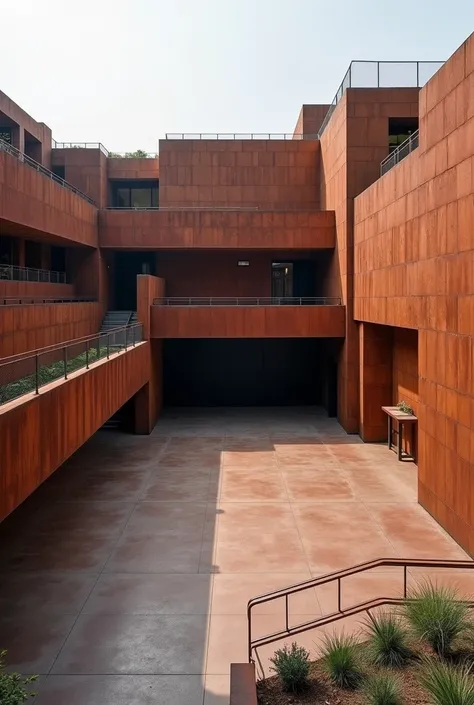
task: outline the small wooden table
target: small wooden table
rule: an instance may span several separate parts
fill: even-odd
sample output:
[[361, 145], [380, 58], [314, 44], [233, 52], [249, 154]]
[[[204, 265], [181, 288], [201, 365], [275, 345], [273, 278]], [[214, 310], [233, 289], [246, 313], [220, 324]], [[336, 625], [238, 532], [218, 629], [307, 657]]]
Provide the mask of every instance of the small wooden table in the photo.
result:
[[[412, 448], [415, 449], [415, 429], [418, 418], [412, 414], [407, 414], [399, 410], [398, 407], [388, 406], [383, 406], [382, 409], [388, 416], [388, 445], [389, 449], [393, 449], [394, 445], [392, 439], [394, 432], [398, 434], [396, 448], [397, 448], [398, 460], [409, 459], [416, 462], [416, 458], [414, 454], [412, 455], [403, 449], [403, 433], [405, 425], [409, 425], [411, 429], [411, 434]], [[394, 431], [393, 424], [394, 420], [398, 422], [398, 431]]]

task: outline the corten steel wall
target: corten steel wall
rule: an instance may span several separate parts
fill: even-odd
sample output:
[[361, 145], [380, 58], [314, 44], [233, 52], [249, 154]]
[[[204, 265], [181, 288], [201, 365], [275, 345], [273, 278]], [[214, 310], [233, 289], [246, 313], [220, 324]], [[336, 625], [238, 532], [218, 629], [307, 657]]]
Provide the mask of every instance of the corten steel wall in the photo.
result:
[[262, 209], [319, 209], [319, 141], [295, 140], [160, 140], [160, 206], [199, 206], [212, 208], [221, 206], [256, 206]]
[[53, 166], [59, 165], [65, 167], [65, 180], [91, 198], [99, 208], [106, 207], [108, 194], [107, 169], [108, 158], [100, 149], [78, 148], [52, 149], [51, 161]]
[[42, 158], [40, 161], [45, 167], [50, 168], [52, 136], [51, 131], [49, 127], [43, 123], [37, 122], [5, 94], [0, 90], [0, 112], [4, 114], [20, 126], [19, 137], [19, 142], [13, 146], [24, 152], [24, 131], [25, 129], [34, 137], [42, 143]]
[[474, 84], [474, 38], [473, 34], [420, 93], [420, 147], [356, 199], [355, 254], [355, 317], [361, 320], [419, 329], [419, 451], [419, 501], [469, 552], [474, 553], [474, 383], [472, 347], [474, 324], [473, 264], [474, 260], [474, 199], [473, 176], [474, 154], [474, 106], [472, 88]]
[[228, 307], [221, 306], [197, 307], [153, 306], [151, 314], [151, 337], [164, 338], [275, 338], [324, 337], [335, 338], [344, 336], [345, 324], [345, 308], [341, 306], [320, 306]]
[[[96, 246], [98, 240], [97, 217], [97, 209], [84, 199], [51, 180], [9, 154], [2, 152], [0, 156], [0, 228], [9, 228], [10, 233], [15, 228], [22, 227], [21, 234], [25, 235], [24, 227], [35, 231], [35, 237], [41, 237], [42, 233], [61, 239], [63, 245], [73, 242], [85, 245]], [[2, 220], [8, 222], [2, 225]]]
[[51, 298], [71, 297], [75, 296], [74, 288], [72, 284], [63, 284], [43, 282], [8, 281], [0, 280], [0, 299], [7, 297], [20, 297]]
[[294, 130], [295, 139], [302, 135], [309, 135], [313, 136], [317, 134], [331, 105], [314, 105], [308, 104], [302, 106], [297, 123]]
[[163, 279], [148, 275], [138, 275], [137, 280], [137, 318], [143, 325], [144, 339], [149, 340], [148, 357], [145, 363], [149, 372], [149, 379], [135, 397], [135, 433], [140, 434], [149, 434], [153, 429], [161, 412], [163, 404], [163, 341], [159, 339], [151, 340], [151, 316], [153, 299], [164, 296], [165, 284]]
[[358, 383], [359, 365], [359, 335], [353, 320], [353, 293], [354, 255], [353, 218], [354, 198], [378, 178], [380, 162], [388, 153], [389, 117], [409, 117], [418, 115], [418, 89], [348, 89], [335, 110], [321, 138], [321, 208], [336, 210], [336, 248], [326, 284], [326, 294], [334, 296], [341, 295], [347, 307], [346, 338], [340, 358], [338, 389], [338, 418], [348, 432], [357, 432], [359, 428], [359, 387]]
[[[302, 259], [314, 261], [314, 296], [322, 295], [324, 274], [327, 264], [329, 252], [321, 253], [294, 251], [244, 251], [191, 251], [158, 253], [156, 257], [156, 274], [166, 280], [166, 297], [190, 297], [194, 296], [213, 297], [270, 297], [272, 292], [272, 262], [295, 262]], [[238, 266], [238, 261], [248, 261], [250, 266]]]
[[74, 372], [68, 381], [52, 385], [38, 396], [31, 395], [28, 401], [18, 402], [0, 408], [0, 436], [2, 440], [2, 463], [0, 469], [0, 522], [22, 502], [73, 453], [85, 442], [129, 399], [148, 381], [147, 359], [149, 343], [143, 343], [91, 369]]
[[120, 211], [112, 210], [99, 212], [99, 230], [100, 246], [106, 248], [152, 249], [213, 248], [226, 249], [248, 248], [265, 249], [314, 249], [335, 247], [334, 213], [330, 211], [312, 212], [274, 212], [232, 211], [222, 212], [210, 210], [206, 211]]
[[91, 335], [99, 331], [101, 319], [101, 311], [99, 303], [77, 303], [0, 306], [0, 358], [23, 353], [44, 347]]
[[109, 158], [107, 160], [107, 174], [109, 179], [159, 179], [159, 161], [158, 157], [154, 158]]

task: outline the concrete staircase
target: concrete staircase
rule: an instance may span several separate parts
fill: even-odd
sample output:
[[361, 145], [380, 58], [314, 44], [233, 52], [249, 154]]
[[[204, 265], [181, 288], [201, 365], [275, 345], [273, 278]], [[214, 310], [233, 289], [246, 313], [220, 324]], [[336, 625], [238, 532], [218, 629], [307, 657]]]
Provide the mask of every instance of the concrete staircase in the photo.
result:
[[130, 311], [107, 311], [107, 312], [101, 324], [100, 333], [106, 333], [115, 328], [123, 327], [137, 322], [137, 316], [136, 312]]

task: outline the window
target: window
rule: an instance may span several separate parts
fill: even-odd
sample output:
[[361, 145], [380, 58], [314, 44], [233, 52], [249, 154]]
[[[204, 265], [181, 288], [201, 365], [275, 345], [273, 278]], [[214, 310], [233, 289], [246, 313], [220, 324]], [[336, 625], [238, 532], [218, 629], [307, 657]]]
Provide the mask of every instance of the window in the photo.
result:
[[111, 207], [118, 208], [158, 208], [158, 198], [159, 184], [158, 180], [133, 180], [127, 181], [118, 180], [116, 181], [111, 181]]
[[0, 126], [0, 140], [2, 140], [8, 143], [8, 144], [12, 144], [12, 128], [7, 126]]
[[408, 117], [406, 118], [389, 118], [389, 155], [412, 134], [418, 129], [418, 117]]
[[52, 173], [59, 177], [61, 179], [65, 180], [65, 166], [63, 165], [53, 165], [51, 168]]

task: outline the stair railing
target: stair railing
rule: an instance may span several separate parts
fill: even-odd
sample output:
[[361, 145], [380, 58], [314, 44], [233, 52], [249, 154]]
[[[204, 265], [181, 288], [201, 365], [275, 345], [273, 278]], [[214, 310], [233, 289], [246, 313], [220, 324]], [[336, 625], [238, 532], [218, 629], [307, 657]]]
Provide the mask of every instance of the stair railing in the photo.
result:
[[[385, 605], [403, 604], [408, 599], [408, 568], [454, 569], [474, 570], [474, 561], [424, 559], [426, 560], [391, 558], [393, 559], [380, 559], [360, 564], [315, 578], [272, 592], [267, 593], [251, 599], [247, 606], [248, 634], [248, 662], [254, 662], [253, 655], [254, 650], [258, 659], [258, 648], [306, 631], [335, 622], [346, 617], [363, 612], [368, 612], [373, 608]], [[379, 597], [344, 608], [342, 602], [342, 581], [350, 576], [363, 573], [381, 567], [399, 567], [403, 569], [403, 594], [399, 597]], [[294, 594], [319, 587], [329, 583], [335, 583], [337, 587], [337, 611], [293, 626], [289, 624], [289, 597]], [[254, 638], [252, 634], [252, 611], [256, 606], [277, 600], [284, 599], [285, 605], [285, 628], [277, 632], [259, 637]], [[474, 601], [468, 600], [469, 607], [474, 607]]]

